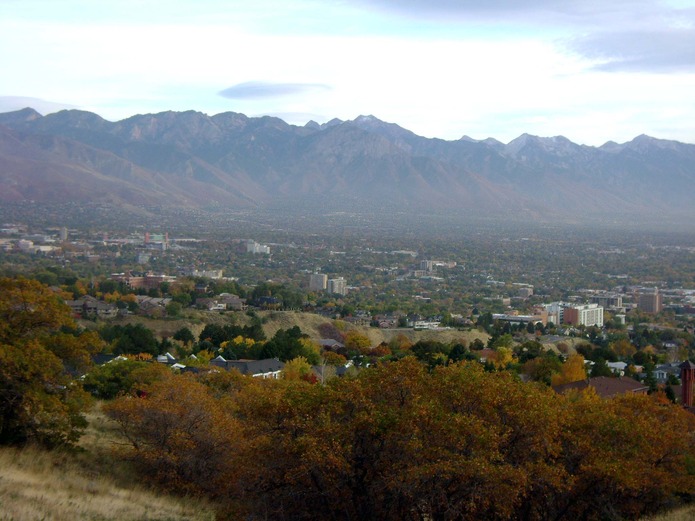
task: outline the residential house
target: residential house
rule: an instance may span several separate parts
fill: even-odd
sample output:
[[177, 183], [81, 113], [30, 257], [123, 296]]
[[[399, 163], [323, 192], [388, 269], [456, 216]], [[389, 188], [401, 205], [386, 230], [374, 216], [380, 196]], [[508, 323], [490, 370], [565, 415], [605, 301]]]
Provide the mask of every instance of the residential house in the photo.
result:
[[113, 304], [101, 301], [89, 295], [88, 295], [76, 300], [69, 300], [65, 301], [75, 315], [83, 318], [88, 317], [112, 318], [117, 316], [118, 312], [118, 308]]
[[243, 374], [264, 379], [271, 378], [275, 379], [279, 378], [281, 372], [285, 364], [276, 358], [257, 360], [225, 360], [222, 356], [218, 356], [210, 362], [211, 365], [224, 368], [228, 370], [232, 369], [236, 369]]
[[582, 391], [590, 387], [594, 389], [598, 395], [604, 398], [611, 398], [623, 394], [635, 393], [636, 394], [647, 394], [649, 389], [647, 385], [630, 378], [596, 377], [571, 383], [553, 386], [553, 389], [560, 394], [573, 390]]
[[653, 373], [657, 383], [666, 383], [670, 375], [680, 379], [680, 367], [683, 362], [673, 362], [671, 363], [663, 364], [656, 367]]

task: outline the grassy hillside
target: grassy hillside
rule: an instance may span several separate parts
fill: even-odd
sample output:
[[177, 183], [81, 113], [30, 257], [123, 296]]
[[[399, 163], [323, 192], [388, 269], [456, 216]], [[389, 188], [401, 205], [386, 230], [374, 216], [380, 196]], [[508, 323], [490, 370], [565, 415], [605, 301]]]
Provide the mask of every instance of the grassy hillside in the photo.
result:
[[75, 453], [48, 452], [33, 448], [16, 449], [10, 448], [0, 448], [0, 521], [27, 521], [31, 520], [60, 521], [88, 520], [117, 521], [127, 520], [176, 521], [211, 521], [216, 518], [210, 505], [196, 500], [168, 496], [139, 484], [137, 477], [128, 465], [117, 460], [111, 454], [116, 443], [123, 442], [96, 408], [89, 416], [90, 426], [80, 445], [83, 450]]
[[[188, 326], [197, 338], [207, 323], [232, 323], [245, 326], [251, 322], [251, 318], [242, 312], [211, 313], [196, 311], [186, 311], [185, 318], [173, 319], [154, 319], [138, 316], [129, 316], [112, 323], [140, 323], [154, 331], [158, 337], [170, 337], [181, 327]], [[400, 334], [407, 336], [413, 342], [420, 340], [434, 340], [446, 343], [462, 341], [469, 343], [478, 338], [487, 343], [488, 335], [477, 330], [469, 331], [448, 330], [436, 331], [415, 331], [411, 329], [383, 329], [355, 326], [345, 323], [346, 331], [355, 329], [368, 336], [374, 346], [382, 342], [387, 342], [392, 338]], [[298, 325], [302, 331], [316, 341], [322, 337], [319, 328], [322, 324], [334, 322], [330, 319], [313, 313], [273, 311], [261, 311], [256, 313], [263, 320], [263, 328], [267, 338], [271, 338], [279, 329], [288, 329]], [[94, 327], [94, 322], [86, 322], [82, 324], [87, 327]]]

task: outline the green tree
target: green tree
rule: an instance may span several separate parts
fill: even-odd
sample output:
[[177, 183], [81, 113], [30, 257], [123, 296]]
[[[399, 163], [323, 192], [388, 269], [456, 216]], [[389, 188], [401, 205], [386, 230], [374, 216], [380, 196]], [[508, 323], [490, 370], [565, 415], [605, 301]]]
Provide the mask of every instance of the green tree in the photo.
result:
[[166, 312], [168, 316], [173, 317], [177, 317], [181, 315], [182, 307], [181, 303], [174, 301], [170, 301], [166, 306]]
[[129, 354], [148, 353], [155, 356], [160, 354], [160, 346], [155, 337], [153, 331], [141, 324], [126, 324], [125, 326], [117, 325], [103, 327], [99, 333], [104, 340], [111, 343], [113, 347], [113, 352], [117, 354]]
[[601, 376], [608, 377], [612, 377], [613, 373], [610, 368], [609, 368], [605, 359], [599, 357], [594, 360], [594, 364], [591, 369], [590, 376], [593, 377], [597, 377]]
[[176, 331], [173, 336], [174, 339], [179, 341], [188, 346], [195, 342], [195, 337], [189, 328], [185, 326]]
[[128, 391], [132, 388], [135, 381], [133, 374], [135, 370], [146, 367], [148, 363], [143, 361], [129, 360], [122, 360], [111, 362], [94, 368], [84, 376], [83, 385], [84, 389], [96, 397], [103, 399], [112, 399], [120, 394]]

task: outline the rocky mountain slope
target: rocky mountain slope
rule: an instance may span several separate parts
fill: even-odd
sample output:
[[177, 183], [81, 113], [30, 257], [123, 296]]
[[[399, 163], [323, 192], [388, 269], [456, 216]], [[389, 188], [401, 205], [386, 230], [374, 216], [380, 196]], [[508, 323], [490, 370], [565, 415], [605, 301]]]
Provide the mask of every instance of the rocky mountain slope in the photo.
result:
[[297, 127], [272, 117], [252, 118], [230, 112], [210, 116], [194, 111], [139, 115], [114, 123], [88, 112], [72, 110], [43, 116], [29, 108], [0, 115], [0, 201], [75, 202], [106, 202], [136, 205], [181, 205], [211, 209], [268, 207], [291, 204], [306, 208], [314, 206], [339, 210], [362, 208], [406, 208], [519, 218], [561, 218], [589, 215], [617, 220], [633, 217], [680, 218], [695, 217], [695, 145], [640, 136], [625, 144], [609, 142], [600, 147], [577, 145], [563, 137], [542, 138], [525, 134], [505, 145], [493, 139], [478, 141], [465, 137], [455, 141], [425, 138], [372, 116]]

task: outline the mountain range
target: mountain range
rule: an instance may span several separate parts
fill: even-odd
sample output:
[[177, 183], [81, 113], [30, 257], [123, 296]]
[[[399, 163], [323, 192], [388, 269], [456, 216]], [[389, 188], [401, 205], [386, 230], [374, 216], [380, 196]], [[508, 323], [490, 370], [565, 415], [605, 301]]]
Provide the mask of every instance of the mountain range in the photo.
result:
[[210, 116], [193, 111], [138, 115], [113, 123], [87, 111], [69, 110], [43, 116], [31, 108], [0, 114], [0, 202], [34, 201], [47, 204], [61, 202], [183, 206], [214, 210], [294, 206], [299, 209], [326, 208], [337, 210], [367, 208], [428, 210], [527, 219], [580, 219], [584, 216], [605, 219], [686, 219], [695, 217], [695, 145], [640, 136], [624, 144], [609, 142], [599, 147], [578, 145], [561, 136], [548, 138], [524, 134], [506, 144], [494, 139], [476, 140], [466, 137], [452, 141], [425, 138], [373, 116], [360, 116], [353, 120], [294, 126], [274, 117], [253, 118], [230, 112]]

